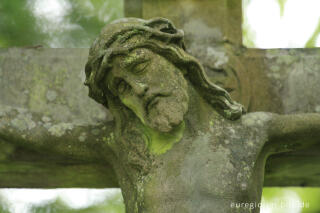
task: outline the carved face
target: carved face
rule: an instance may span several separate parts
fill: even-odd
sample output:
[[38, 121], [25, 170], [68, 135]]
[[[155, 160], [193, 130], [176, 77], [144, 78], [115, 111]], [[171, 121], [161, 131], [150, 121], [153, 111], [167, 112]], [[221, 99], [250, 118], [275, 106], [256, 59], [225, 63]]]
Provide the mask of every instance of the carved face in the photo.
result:
[[163, 57], [145, 48], [140, 48], [132, 51], [127, 55], [116, 56], [113, 60], [113, 68], [108, 74], [106, 80], [106, 84], [113, 94], [119, 97], [123, 104], [133, 111], [145, 125], [162, 132], [169, 132], [183, 121], [183, 117], [188, 108], [188, 102], [187, 83], [181, 71], [175, 66]]

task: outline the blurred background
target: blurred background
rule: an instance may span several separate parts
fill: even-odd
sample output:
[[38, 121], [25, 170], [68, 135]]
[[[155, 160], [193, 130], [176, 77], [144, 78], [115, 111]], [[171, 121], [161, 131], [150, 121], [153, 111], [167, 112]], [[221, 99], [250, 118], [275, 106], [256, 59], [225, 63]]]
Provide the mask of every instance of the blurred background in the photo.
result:
[[[88, 48], [103, 26], [113, 20], [123, 17], [123, 0], [0, 0], [0, 48], [21, 47], [32, 47], [71, 48]], [[320, 0], [243, 0], [243, 41], [245, 46], [252, 48], [305, 48], [320, 47]], [[98, 213], [102, 212], [115, 213], [124, 213], [124, 207], [120, 189], [67, 189], [45, 190], [17, 189], [0, 189], [0, 213], [88, 213]], [[264, 188], [261, 213], [315, 213], [320, 212], [320, 189], [316, 188]]]

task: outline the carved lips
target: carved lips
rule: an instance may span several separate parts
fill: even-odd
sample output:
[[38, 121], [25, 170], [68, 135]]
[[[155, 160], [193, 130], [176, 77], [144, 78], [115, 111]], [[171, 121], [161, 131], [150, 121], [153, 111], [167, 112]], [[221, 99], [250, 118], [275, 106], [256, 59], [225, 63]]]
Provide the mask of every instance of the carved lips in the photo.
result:
[[146, 105], [145, 106], [147, 113], [148, 114], [151, 109], [159, 102], [162, 97], [167, 97], [170, 95], [168, 94], [155, 94], [150, 96], [149, 96], [146, 101]]

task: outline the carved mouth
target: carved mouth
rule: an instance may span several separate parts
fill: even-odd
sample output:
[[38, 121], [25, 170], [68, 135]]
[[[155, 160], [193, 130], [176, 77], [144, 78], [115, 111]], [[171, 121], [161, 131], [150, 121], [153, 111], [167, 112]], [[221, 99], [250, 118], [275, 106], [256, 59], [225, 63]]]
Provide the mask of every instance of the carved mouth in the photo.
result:
[[147, 98], [145, 107], [147, 112], [148, 114], [149, 112], [159, 101], [162, 97], [167, 97], [170, 95], [168, 94], [154, 94], [156, 95], [151, 95], [151, 96]]

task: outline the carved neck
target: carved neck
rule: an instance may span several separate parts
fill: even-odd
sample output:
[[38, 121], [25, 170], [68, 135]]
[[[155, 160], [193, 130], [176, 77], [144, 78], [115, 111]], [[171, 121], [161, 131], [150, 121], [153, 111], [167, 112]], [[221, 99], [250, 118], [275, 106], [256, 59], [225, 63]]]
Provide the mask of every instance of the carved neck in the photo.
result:
[[213, 120], [220, 119], [224, 119], [205, 99], [194, 87], [190, 82], [188, 87], [189, 101], [189, 106], [187, 114], [185, 116], [185, 120], [187, 124], [189, 129], [191, 128], [194, 131], [201, 131], [209, 125], [212, 121]]

